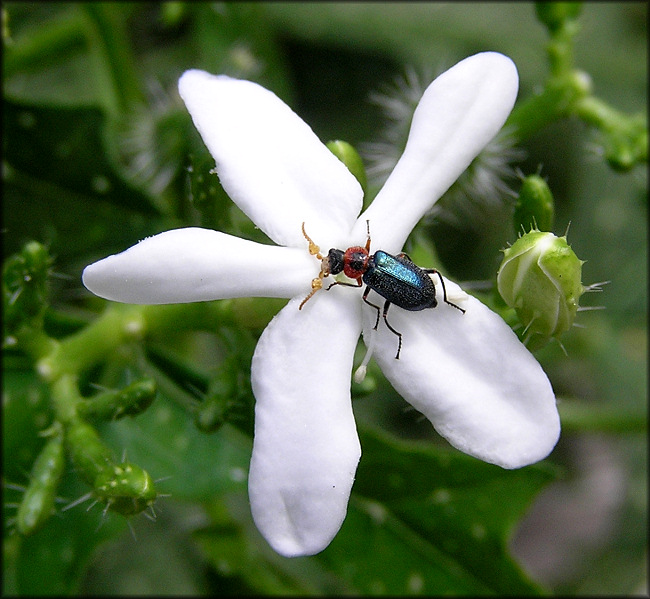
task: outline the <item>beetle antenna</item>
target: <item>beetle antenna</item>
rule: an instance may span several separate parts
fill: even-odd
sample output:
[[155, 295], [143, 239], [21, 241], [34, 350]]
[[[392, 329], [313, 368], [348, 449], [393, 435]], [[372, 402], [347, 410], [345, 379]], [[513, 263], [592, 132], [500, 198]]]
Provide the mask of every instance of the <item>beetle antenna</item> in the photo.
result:
[[311, 285], [312, 289], [308, 296], [302, 301], [299, 307], [300, 311], [304, 305], [316, 292], [322, 288], [323, 284], [323, 278], [329, 275], [329, 270], [326, 269], [323, 263], [323, 257], [320, 252], [320, 248], [308, 235], [305, 230], [305, 223], [303, 222], [301, 227], [303, 235], [309, 244], [309, 253], [316, 256], [317, 259], [321, 260], [321, 269], [318, 276], [312, 280]]
[[303, 235], [309, 244], [309, 253], [316, 256], [320, 260], [324, 259], [320, 252], [320, 248], [308, 235], [305, 230], [305, 222], [302, 222], [302, 227], [301, 225]]
[[303, 300], [299, 306], [299, 310], [301, 310], [304, 305], [322, 286], [322, 280], [320, 286], [314, 286], [314, 282], [320, 280], [317, 278], [312, 281], [312, 289], [308, 296]]
[[366, 220], [367, 228], [367, 240], [365, 248], [368, 253], [370, 249], [371, 240], [370, 233], [369, 219]]

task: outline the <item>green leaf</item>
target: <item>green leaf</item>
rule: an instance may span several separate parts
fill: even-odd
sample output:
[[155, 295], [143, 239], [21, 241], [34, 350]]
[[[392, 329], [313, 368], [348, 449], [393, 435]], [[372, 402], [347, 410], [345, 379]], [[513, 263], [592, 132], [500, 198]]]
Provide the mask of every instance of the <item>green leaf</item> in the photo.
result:
[[231, 427], [225, 426], [213, 435], [203, 434], [196, 428], [192, 415], [175, 403], [161, 388], [156, 401], [147, 412], [135, 418], [112, 423], [102, 429], [102, 438], [112, 445], [118, 455], [126, 448], [129, 461], [137, 463], [147, 470], [154, 479], [166, 479], [157, 484], [157, 490], [164, 494], [170, 494], [173, 499], [192, 499], [202, 501], [211, 501], [219, 495], [228, 492], [245, 490], [250, 452], [250, 441]]
[[538, 491], [553, 478], [550, 469], [542, 464], [515, 471], [508, 471], [455, 452], [444, 451], [427, 444], [400, 441], [368, 429], [361, 429], [363, 454], [357, 474], [348, 516], [340, 532], [322, 556], [329, 566], [350, 581], [360, 593], [415, 594], [539, 594], [543, 590], [527, 578], [508, 553], [507, 542], [515, 526]]
[[4, 99], [3, 108], [3, 118], [5, 147], [4, 158], [11, 167], [41, 183], [53, 184], [65, 190], [86, 196], [95, 202], [102, 200], [148, 214], [158, 213], [144, 194], [131, 186], [117, 173], [106, 152], [103, 140], [105, 120], [100, 110], [92, 107], [47, 107]]

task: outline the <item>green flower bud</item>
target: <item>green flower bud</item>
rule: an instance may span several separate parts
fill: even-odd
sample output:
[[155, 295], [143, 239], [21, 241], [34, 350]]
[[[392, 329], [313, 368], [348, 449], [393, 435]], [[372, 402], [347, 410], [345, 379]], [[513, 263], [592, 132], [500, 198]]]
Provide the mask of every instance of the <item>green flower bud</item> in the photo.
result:
[[367, 186], [367, 178], [362, 159], [356, 150], [351, 144], [339, 140], [331, 141], [326, 144], [329, 150], [347, 166], [349, 170], [355, 177], [361, 186], [365, 194]]
[[89, 484], [93, 485], [97, 477], [113, 465], [110, 449], [104, 445], [95, 429], [89, 424], [80, 419], [75, 419], [68, 426], [66, 430], [66, 438], [70, 457], [78, 472]]
[[157, 495], [152, 478], [145, 470], [135, 464], [125, 462], [121, 464], [115, 464], [98, 475], [93, 486], [98, 498], [112, 510], [125, 516], [135, 515], [143, 511], [155, 502]]
[[508, 306], [514, 308], [520, 321], [525, 326], [524, 335], [525, 341], [529, 348], [540, 348], [552, 338], [557, 338], [572, 326], [579, 306], [577, 302], [586, 289], [581, 283], [581, 270], [583, 261], [579, 260], [567, 242], [566, 236], [557, 237], [551, 233], [534, 230], [522, 236], [510, 247], [504, 251], [504, 258], [497, 275], [497, 284], [499, 292]]
[[542, 231], [550, 231], [553, 225], [554, 215], [554, 202], [552, 194], [548, 185], [544, 179], [538, 175], [527, 176], [523, 181], [515, 207], [513, 218], [514, 227], [517, 234], [535, 229]]
[[54, 503], [59, 483], [64, 469], [65, 460], [62, 431], [58, 430], [55, 435], [45, 445], [36, 459], [32, 469], [30, 482], [24, 494], [18, 510], [16, 524], [18, 532], [24, 536], [32, 534], [38, 530], [47, 521], [54, 511]]
[[156, 382], [152, 379], [142, 379], [118, 391], [113, 391], [102, 393], [81, 402], [77, 406], [77, 411], [81, 416], [98, 420], [118, 420], [127, 415], [135, 416], [145, 411], [153, 403], [157, 390]]
[[574, 20], [579, 16], [582, 9], [582, 3], [578, 2], [535, 2], [535, 8], [537, 17], [541, 22], [545, 24], [549, 31], [554, 32], [561, 28], [565, 22]]
[[647, 161], [648, 149], [648, 133], [645, 115], [638, 115], [625, 119], [621, 118], [620, 127], [613, 127], [604, 130], [604, 143], [605, 157], [610, 167], [618, 172], [628, 172], [636, 165]]
[[31, 241], [26, 244], [20, 253], [13, 255], [6, 260], [3, 269], [3, 294], [4, 324], [7, 332], [13, 331], [23, 322], [42, 318], [45, 309], [47, 298], [47, 282], [48, 270], [51, 264], [51, 259], [45, 246], [35, 241]]

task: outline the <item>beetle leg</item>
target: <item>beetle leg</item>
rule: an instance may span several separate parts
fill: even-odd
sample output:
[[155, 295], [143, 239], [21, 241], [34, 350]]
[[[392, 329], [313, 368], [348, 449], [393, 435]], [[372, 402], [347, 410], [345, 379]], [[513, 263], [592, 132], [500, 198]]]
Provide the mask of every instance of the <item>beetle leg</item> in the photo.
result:
[[363, 295], [363, 301], [370, 306], [376, 309], [377, 311], [377, 317], [376, 322], [373, 328], [375, 330], [377, 330], [379, 321], [380, 313], [380, 307], [374, 304], [367, 300], [367, 297], [371, 289], [369, 286], [367, 286]]
[[362, 284], [361, 279], [357, 279], [357, 283], [355, 284], [344, 282], [342, 282], [336, 281], [330, 284], [326, 289], [327, 291], [336, 285], [348, 286], [357, 288], [362, 286]]
[[[395, 329], [391, 326], [387, 319], [387, 313], [391, 302], [387, 300], [383, 307], [383, 317], [386, 324], [390, 331], [397, 335], [399, 339], [398, 350], [395, 358], [398, 359], [401, 351], [402, 341], [402, 334]], [[374, 304], [367, 299], [369, 293], [371, 288], [368, 286], [363, 294], [363, 298], [364, 302], [377, 310], [377, 318], [373, 330], [377, 330], [379, 321], [380, 313], [380, 307]]]
[[387, 326], [392, 332], [398, 336], [399, 340], [397, 353], [394, 359], [399, 359], [400, 354], [402, 345], [402, 334], [395, 329], [391, 326], [387, 319], [387, 313], [391, 302], [387, 300], [384, 305], [383, 310], [383, 317], [385, 322]]
[[459, 310], [463, 313], [465, 313], [465, 310], [459, 306], [449, 301], [448, 302], [444, 280], [440, 272], [436, 269], [423, 269], [425, 273], [430, 274], [437, 274], [439, 278], [442, 285], [443, 293], [443, 298], [444, 302], [451, 306], [452, 306]]

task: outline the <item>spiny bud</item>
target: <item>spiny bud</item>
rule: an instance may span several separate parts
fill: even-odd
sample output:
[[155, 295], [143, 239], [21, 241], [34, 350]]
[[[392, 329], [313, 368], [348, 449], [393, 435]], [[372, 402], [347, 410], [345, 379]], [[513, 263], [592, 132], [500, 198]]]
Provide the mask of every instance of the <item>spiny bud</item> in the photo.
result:
[[119, 464], [115, 464], [98, 475], [94, 483], [94, 490], [99, 500], [107, 505], [109, 509], [125, 516], [135, 515], [143, 511], [148, 507], [152, 506], [157, 497], [157, 493], [151, 476], [144, 470], [135, 464], [126, 462]]
[[94, 495], [111, 510], [126, 516], [140, 513], [153, 504], [157, 496], [153, 481], [147, 472], [135, 464], [125, 462], [117, 465], [112, 459], [110, 450], [105, 446], [94, 428], [80, 419], [76, 419], [67, 426], [66, 435], [70, 455], [79, 473], [93, 488]]
[[557, 338], [572, 326], [579, 306], [578, 301], [586, 289], [581, 282], [582, 261], [578, 258], [567, 242], [566, 236], [558, 237], [551, 233], [534, 230], [522, 236], [510, 247], [504, 250], [504, 258], [497, 275], [497, 283], [499, 292], [506, 303], [515, 310], [520, 321], [525, 326], [524, 339], [529, 348], [534, 349], [544, 346], [551, 338]]

